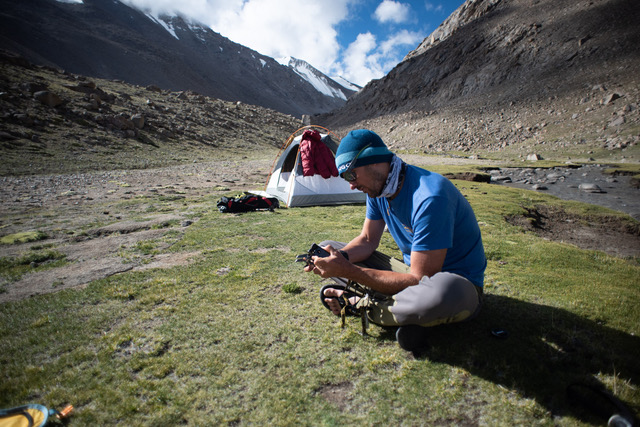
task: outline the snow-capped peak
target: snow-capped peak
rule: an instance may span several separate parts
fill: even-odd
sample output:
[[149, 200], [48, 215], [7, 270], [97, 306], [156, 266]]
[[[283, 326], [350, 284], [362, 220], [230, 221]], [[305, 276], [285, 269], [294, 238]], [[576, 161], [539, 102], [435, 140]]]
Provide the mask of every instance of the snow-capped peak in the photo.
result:
[[281, 65], [289, 67], [290, 66], [290, 62], [292, 59], [291, 57], [287, 56], [285, 57], [279, 58], [275, 58], [276, 62], [280, 63]]
[[275, 60], [279, 63], [290, 68], [313, 86], [318, 91], [327, 96], [346, 100], [347, 98], [343, 90], [346, 89], [352, 91], [358, 91], [360, 88], [343, 79], [337, 80], [328, 77], [305, 61], [290, 57], [282, 57]]

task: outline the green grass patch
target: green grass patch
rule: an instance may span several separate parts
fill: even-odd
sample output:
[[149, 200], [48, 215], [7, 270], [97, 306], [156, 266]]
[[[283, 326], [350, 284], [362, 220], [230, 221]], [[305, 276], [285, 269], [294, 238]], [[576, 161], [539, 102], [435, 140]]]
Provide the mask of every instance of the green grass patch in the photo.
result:
[[16, 233], [0, 237], [0, 244], [8, 245], [20, 243], [26, 243], [38, 241], [46, 239], [48, 237], [46, 233], [41, 231], [30, 231], [24, 232]]
[[282, 290], [287, 293], [294, 294], [302, 293], [303, 289], [299, 284], [295, 283], [287, 283], [282, 286]]
[[616, 175], [616, 174], [629, 175], [636, 179], [640, 179], [640, 164], [618, 164], [605, 169], [605, 173]]
[[[574, 381], [598, 380], [636, 410], [640, 409], [640, 367], [637, 362], [640, 349], [640, 266], [634, 262], [545, 240], [508, 223], [504, 218], [541, 204], [554, 204], [579, 212], [584, 205], [570, 204], [545, 194], [488, 184], [455, 181], [477, 212], [488, 258], [485, 304], [481, 315], [473, 322], [431, 328], [431, 348], [420, 360], [397, 347], [393, 330], [370, 325], [368, 337], [360, 335], [360, 319], [349, 318], [343, 330], [317, 298], [322, 279], [304, 272], [294, 256], [306, 252], [311, 243], [329, 239], [347, 241], [359, 233], [364, 215], [364, 205], [299, 208], [240, 214], [221, 214], [215, 207], [216, 197], [204, 198], [198, 206], [199, 217], [171, 247], [161, 250], [152, 242], [139, 242], [137, 253], [199, 251], [203, 254], [189, 266], [124, 273], [94, 282], [84, 289], [68, 290], [0, 305], [1, 366], [0, 407], [33, 402], [59, 407], [71, 403], [77, 408], [71, 422], [78, 425], [203, 425], [251, 425], [267, 423], [277, 425], [591, 425], [603, 422], [565, 401], [565, 387]], [[385, 233], [381, 250], [400, 257], [393, 241]], [[501, 340], [490, 335], [493, 327], [505, 328], [511, 335]], [[583, 209], [583, 213], [596, 216], [612, 212]]]
[[39, 271], [46, 269], [60, 267], [66, 263], [66, 256], [54, 250], [44, 250], [42, 251], [34, 251], [18, 257], [4, 257], [0, 258], [0, 276], [11, 281], [19, 280], [26, 272]]

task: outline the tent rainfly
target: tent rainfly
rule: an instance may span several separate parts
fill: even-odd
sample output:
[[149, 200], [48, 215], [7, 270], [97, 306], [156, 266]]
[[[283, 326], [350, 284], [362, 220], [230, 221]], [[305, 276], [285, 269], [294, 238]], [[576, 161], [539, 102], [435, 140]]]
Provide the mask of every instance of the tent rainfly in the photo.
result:
[[[304, 177], [300, 151], [300, 146], [302, 135], [294, 136], [300, 129], [290, 136], [280, 153], [275, 162], [268, 180], [265, 191], [269, 197], [275, 197], [290, 207], [362, 203], [366, 202], [366, 194], [356, 190], [351, 190], [349, 183], [340, 177], [330, 177], [326, 179], [318, 174]], [[330, 149], [334, 156], [338, 146], [328, 133], [321, 133], [321, 141]], [[319, 126], [309, 126], [301, 129], [313, 128]]]

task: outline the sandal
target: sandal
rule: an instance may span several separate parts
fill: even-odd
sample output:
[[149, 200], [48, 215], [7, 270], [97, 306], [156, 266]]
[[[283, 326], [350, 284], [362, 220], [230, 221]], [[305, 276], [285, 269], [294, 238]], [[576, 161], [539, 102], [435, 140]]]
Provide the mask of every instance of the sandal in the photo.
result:
[[[349, 300], [353, 297], [361, 297], [361, 296], [349, 291], [346, 291], [346, 287], [344, 285], [334, 284], [330, 284], [322, 287], [320, 291], [320, 298], [322, 303], [326, 308], [330, 310], [329, 306], [325, 300], [328, 299], [335, 299], [339, 302], [341, 309], [343, 309], [346, 315], [351, 316], [361, 316], [361, 312], [359, 308], [357, 308], [355, 304], [352, 304]], [[324, 295], [325, 289], [334, 289], [344, 291], [344, 292], [340, 297], [334, 296], [328, 296]]]

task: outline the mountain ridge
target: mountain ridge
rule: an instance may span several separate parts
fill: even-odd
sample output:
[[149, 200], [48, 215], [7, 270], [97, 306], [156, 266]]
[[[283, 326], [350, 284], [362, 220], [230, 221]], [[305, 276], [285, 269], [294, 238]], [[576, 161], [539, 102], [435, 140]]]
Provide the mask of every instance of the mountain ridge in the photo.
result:
[[23, 56], [32, 62], [64, 69], [78, 74], [100, 78], [118, 79], [141, 85], [153, 84], [167, 90], [192, 90], [212, 97], [266, 107], [295, 116], [329, 111], [344, 103], [344, 99], [331, 97], [319, 92], [294, 70], [283, 66], [273, 59], [231, 41], [208, 28], [180, 16], [156, 17], [118, 1], [86, 0], [81, 4], [61, 3], [54, 0], [28, 0], [21, 2], [1, 0], [0, 29], [0, 46]]

